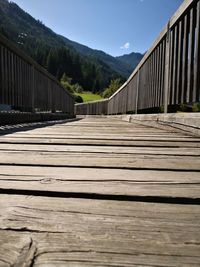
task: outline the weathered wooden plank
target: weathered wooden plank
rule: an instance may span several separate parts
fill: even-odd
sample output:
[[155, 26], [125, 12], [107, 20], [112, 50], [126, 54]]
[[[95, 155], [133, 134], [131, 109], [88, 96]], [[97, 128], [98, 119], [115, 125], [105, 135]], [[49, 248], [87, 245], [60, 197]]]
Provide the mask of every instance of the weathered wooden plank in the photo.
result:
[[121, 146], [126, 146], [131, 147], [129, 146], [150, 147], [177, 147], [175, 148], [184, 147], [188, 147], [193, 148], [191, 147], [200, 148], [200, 144], [197, 140], [196, 142], [190, 141], [184, 142], [173, 140], [175, 141], [169, 141], [165, 140], [161, 141], [159, 140], [157, 141], [133, 140], [107, 139], [105, 145], [105, 140], [99, 139], [98, 138], [94, 139], [84, 138], [80, 139], [72, 138], [71, 139], [67, 138], [66, 139], [62, 138], [52, 139], [54, 138], [49, 138], [49, 139], [47, 137], [43, 138], [0, 138], [0, 143], [8, 143], [13, 144], [11, 143], [28, 144], [51, 144], [80, 145], [97, 145], [104, 146], [108, 145]]
[[21, 165], [58, 166], [74, 166], [81, 167], [79, 166], [90, 167], [119, 168], [128, 168], [133, 169], [137, 168], [142, 169], [161, 169], [184, 170], [200, 170], [200, 160], [198, 157], [186, 156], [184, 158], [180, 156], [150, 155], [132, 155], [122, 154], [118, 155], [114, 154], [85, 153], [83, 158], [83, 153], [78, 153], [62, 154], [62, 158], [60, 153], [54, 153], [42, 152], [38, 153], [33, 151], [25, 152], [16, 152], [0, 152], [0, 164], [9, 164], [13, 165], [17, 164]]
[[128, 137], [128, 138], [132, 137], [133, 140], [136, 137], [148, 137], [152, 138], [153, 136], [162, 138], [163, 137], [170, 139], [174, 137], [178, 142], [178, 138], [181, 140], [190, 140], [188, 139], [195, 141], [199, 139], [189, 136], [189, 135], [178, 132], [175, 128], [163, 126], [163, 129], [158, 129], [151, 127], [153, 126], [148, 126], [138, 127], [137, 124], [130, 124], [130, 125], [126, 123], [122, 127], [117, 125], [114, 127], [109, 126], [109, 124], [102, 124], [102, 127], [99, 127], [94, 124], [93, 126], [89, 127], [85, 127], [82, 125], [74, 127], [61, 127], [55, 128], [51, 127], [38, 129], [36, 130], [32, 130], [9, 134], [7, 131], [7, 135], [0, 138], [17, 137], [15, 138], [22, 137], [28, 138], [33, 137], [33, 138], [38, 137], [43, 137], [45, 136], [54, 138], [59, 137], [67, 139], [68, 138], [76, 138], [94, 137], [96, 136], [105, 138], [107, 137], [116, 136], [122, 140]]
[[23, 233], [21, 234], [13, 233], [9, 231], [0, 231], [0, 236], [1, 234], [0, 241], [0, 266], [3, 267], [8, 267], [12, 266], [21, 267], [30, 267], [33, 262], [34, 256], [35, 256], [36, 248], [35, 244], [29, 234], [24, 235]]
[[[118, 136], [122, 139], [125, 137], [155, 137], [164, 137], [165, 139], [173, 137], [183, 139], [181, 138], [185, 138], [185, 140], [190, 139], [197, 140], [194, 136], [192, 137], [186, 134], [178, 134], [175, 132], [159, 131], [154, 130], [150, 131], [149, 129], [149, 131], [145, 129], [140, 131], [133, 131], [130, 129], [120, 129], [118, 130], [114, 128], [108, 129], [104, 129], [100, 131], [100, 129], [94, 129], [94, 131], [91, 130], [93, 129], [85, 129], [81, 127], [76, 129], [77, 130], [76, 132], [73, 128], [70, 132], [70, 129], [65, 131], [64, 129], [59, 131], [59, 129], [56, 131], [46, 131], [48, 132], [42, 131], [36, 132], [30, 131], [27, 133], [20, 132], [15, 134], [16, 135], [7, 134], [6, 137], [11, 137], [13, 136], [17, 138], [20, 137], [44, 137], [44, 136], [57, 138], [55, 137], [61, 137], [65, 138], [87, 136], [92, 137], [98, 135], [96, 136], [101, 136], [102, 133], [102, 138], [112, 136]], [[81, 128], [83, 131], [83, 133], [78, 132]]]
[[198, 183], [199, 179], [199, 172], [164, 171], [138, 170], [124, 170], [116, 169], [118, 170], [110, 169], [101, 169], [101, 171], [97, 168], [85, 168], [84, 171], [79, 168], [72, 168], [62, 167], [64, 168], [53, 167], [23, 166], [13, 166], [1, 165], [0, 171], [1, 179], [4, 176], [5, 179], [16, 176], [16, 177], [26, 181], [28, 176], [38, 180], [46, 179], [47, 181], [53, 179], [61, 180], [78, 181], [97, 181], [129, 181], [142, 182], [169, 183], [173, 184], [184, 183]]
[[71, 132], [67, 134], [57, 133], [50, 133], [42, 134], [44, 133], [32, 134], [24, 134], [8, 135], [2, 139], [17, 138], [48, 138], [74, 139], [76, 138], [79, 139], [79, 138], [86, 139], [84, 138], [94, 139], [99, 138], [107, 140], [113, 137], [113, 141], [114, 139], [125, 140], [139, 140], [141, 139], [145, 141], [145, 139], [154, 141], [155, 140], [164, 140], [185, 141], [189, 141], [194, 142], [199, 141], [198, 137], [183, 135], [171, 134], [165, 133], [161, 134], [157, 133], [150, 133], [146, 132], [140, 133], [128, 132], [130, 131], [124, 132], [124, 135], [122, 135], [122, 132], [118, 132], [112, 133], [112, 131], [101, 131], [103, 132], [98, 131], [88, 132], [86, 131], [81, 134], [77, 132]]
[[[196, 232], [199, 228], [199, 205], [175, 205], [154, 203], [132, 202], [128, 201], [124, 202], [104, 200], [73, 199], [69, 199], [36, 197], [28, 198], [24, 196], [11, 196], [1, 195], [0, 200], [4, 206], [4, 210], [0, 208], [1, 213], [4, 215], [1, 219], [1, 230], [20, 230], [37, 232], [62, 233], [71, 233], [71, 240], [73, 240], [73, 232], [77, 231], [77, 233], [93, 231], [96, 237], [93, 242], [98, 241], [98, 231], [101, 227], [105, 235], [109, 231], [111, 235], [115, 233], [120, 236], [113, 236], [112, 239], [121, 239], [124, 233], [124, 241], [133, 239], [128, 233], [136, 233], [136, 238], [140, 236], [143, 237], [142, 243], [148, 240], [153, 232], [158, 232], [156, 240], [152, 240], [152, 243], [156, 241], [166, 242], [165, 236], [159, 235], [159, 231], [168, 233], [170, 237], [169, 243], [177, 241], [181, 243], [191, 234], [194, 238], [195, 231], [196, 237], [191, 243], [196, 244], [200, 237], [199, 232]], [[186, 238], [178, 235], [183, 232], [185, 227], [189, 227], [186, 233]], [[103, 239], [109, 243], [109, 240], [102, 236]], [[126, 246], [121, 249], [121, 253], [124, 249], [128, 250]], [[143, 230], [143, 233], [136, 232]], [[181, 214], [176, 215], [176, 211]], [[173, 231], [179, 228], [179, 231]], [[6, 204], [3, 203], [5, 198]]]
[[200, 262], [199, 250], [200, 230], [199, 232], [200, 206], [191, 205], [177, 205], [131, 202], [108, 201], [104, 200], [68, 199], [64, 199], [54, 198], [14, 196], [2, 195], [0, 198], [0, 213], [2, 213], [0, 231], [0, 258], [2, 262], [12, 265], [20, 258], [24, 247], [30, 247], [33, 255], [32, 266], [65, 266], [71, 264], [70, 266], [132, 266], [136, 265], [155, 266], [172, 266], [176, 265], [187, 266], [198, 266]]
[[[36, 165], [80, 167], [118, 168], [143, 169], [157, 169], [200, 170], [200, 165], [198, 147], [200, 147], [200, 139], [178, 133], [169, 133], [159, 129], [155, 135], [155, 129], [139, 125], [123, 123], [126, 127], [123, 131], [123, 138], [122, 135], [122, 129], [118, 131], [117, 126], [119, 122], [113, 121], [116, 131], [113, 130], [105, 119], [101, 119], [103, 128], [95, 127], [98, 123], [92, 120], [90, 122], [93, 128], [87, 127], [84, 128], [84, 121], [80, 122], [81, 126], [78, 128], [78, 121], [75, 128], [63, 125], [34, 130], [26, 132], [7, 135], [0, 138], [0, 163], [12, 165]], [[181, 147], [179, 151], [175, 151], [177, 147]], [[85, 120], [87, 125], [89, 120]], [[121, 146], [127, 146], [122, 149]], [[162, 146], [162, 152], [159, 147]]]
[[[185, 203], [195, 203], [200, 196], [200, 179], [199, 172], [200, 164], [199, 139], [176, 132], [171, 133], [166, 130], [156, 130], [150, 127], [113, 121], [87, 119], [75, 123], [58, 125], [2, 136], [0, 140], [0, 190], [0, 266], [58, 266], [135, 266], [140, 265], [151, 266], [198, 266], [200, 262], [199, 251], [200, 237], [199, 233], [200, 209], [198, 205], [183, 205], [180, 199], [185, 199]], [[167, 203], [144, 203], [150, 199]], [[107, 200], [111, 195], [114, 200]], [[2, 195], [3, 191], [10, 194]], [[180, 204], [165, 204], [171, 202]], [[124, 200], [132, 199], [132, 201], [119, 201]], [[78, 198], [68, 198], [74, 196]]]
[[[92, 120], [89, 124], [89, 120], [85, 120], [85, 127], [83, 121], [79, 121], [80, 125], [77, 122], [68, 124], [63, 124], [50, 127], [12, 134], [8, 134], [0, 137], [0, 143], [7, 143], [14, 144], [12, 143], [36, 144], [83, 145], [114, 146], [157, 147], [200, 147], [200, 143], [198, 138], [196, 138], [178, 133], [177, 131], [170, 127], [162, 127], [165, 129], [157, 129], [136, 124], [129, 124], [125, 122], [122, 123], [112, 120], [105, 123], [105, 119], [101, 120], [96, 123]], [[102, 129], [100, 126], [102, 123]]]
[[101, 153], [108, 154], [106, 153], [113, 154], [126, 154], [131, 156], [132, 154], [145, 155], [164, 155], [189, 156], [200, 156], [200, 150], [198, 147], [190, 148], [180, 147], [177, 151], [177, 148], [171, 147], [161, 147], [163, 148], [155, 147], [134, 147], [112, 146], [99, 146], [75, 145], [77, 146], [69, 145], [58, 145], [54, 144], [54, 145], [49, 144], [43, 145], [45, 144], [0, 144], [0, 151], [3, 152], [16, 151], [21, 152], [25, 151], [48, 152], [59, 152], [62, 158], [62, 153], [66, 154], [71, 152], [74, 153], [78, 152], [79, 153]]
[[[145, 203], [150, 197], [165, 198], [169, 198], [169, 202], [173, 198], [175, 202], [180, 200], [176, 198], [181, 198], [188, 199], [189, 202], [196, 199], [200, 199], [200, 182], [199, 173], [195, 172], [189, 175], [190, 177], [171, 172], [167, 172], [168, 175], [173, 175], [173, 180], [164, 180], [158, 177], [158, 174], [155, 174], [155, 177], [147, 172], [139, 173], [139, 177], [131, 178], [138, 173], [134, 173], [130, 176], [127, 175], [125, 179], [120, 179], [119, 174], [115, 176], [116, 172], [111, 172], [109, 177], [102, 179], [99, 179], [94, 172], [92, 177], [90, 174], [91, 173], [84, 169], [76, 169], [78, 177], [74, 178], [75, 177], [69, 174], [73, 172], [66, 171], [65, 175], [60, 176], [48, 175], [28, 175], [22, 174], [24, 175], [4, 175], [0, 174], [0, 189], [13, 190], [17, 193], [18, 189], [20, 191], [26, 190], [30, 195], [36, 191], [38, 195], [43, 194], [57, 193], [57, 195], [65, 193], [66, 194], [76, 193], [77, 195], [82, 194], [107, 196], [105, 195], [114, 196], [126, 196], [134, 198], [140, 197]], [[88, 177], [82, 178], [81, 173], [84, 172]], [[120, 174], [124, 176], [125, 172]], [[51, 172], [51, 168], [47, 171]], [[162, 176], [162, 172], [158, 173]]]

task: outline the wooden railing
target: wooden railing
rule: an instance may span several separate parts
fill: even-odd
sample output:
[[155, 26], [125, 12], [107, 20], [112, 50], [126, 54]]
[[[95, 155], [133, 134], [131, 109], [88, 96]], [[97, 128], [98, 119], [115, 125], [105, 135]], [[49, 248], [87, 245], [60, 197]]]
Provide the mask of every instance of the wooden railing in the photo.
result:
[[145, 55], [130, 77], [119, 89], [116, 93], [106, 100], [107, 106], [107, 110], [103, 109], [104, 102], [96, 102], [76, 105], [76, 114], [112, 114], [135, 113], [147, 110], [163, 109], [166, 113], [168, 108], [182, 104], [192, 104], [200, 101], [200, 0], [185, 0], [178, 10], [170, 20], [153, 45]]
[[107, 114], [108, 110], [108, 99], [103, 99], [105, 100], [96, 101], [85, 103], [76, 104], [75, 107], [75, 114], [79, 115], [90, 114], [94, 115], [97, 114]]
[[74, 99], [59, 83], [56, 79], [43, 68], [40, 66], [8, 40], [0, 35], [0, 104], [8, 105], [12, 107], [12, 109], [25, 112], [58, 112], [66, 113], [70, 115], [74, 115]]

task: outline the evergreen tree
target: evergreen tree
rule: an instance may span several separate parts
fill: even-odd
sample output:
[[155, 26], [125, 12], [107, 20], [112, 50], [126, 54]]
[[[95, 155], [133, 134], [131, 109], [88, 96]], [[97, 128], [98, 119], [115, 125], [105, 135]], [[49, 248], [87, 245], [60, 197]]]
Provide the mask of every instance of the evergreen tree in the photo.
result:
[[64, 73], [72, 79], [72, 85], [78, 83], [85, 91], [100, 92], [109, 85], [110, 80], [118, 78], [120, 76], [113, 71], [110, 67], [97, 57], [80, 55], [73, 47], [67, 45], [61, 36], [59, 36], [48, 28], [40, 21], [38, 21], [18, 7], [14, 2], [10, 1], [0, 0], [0, 33], [4, 35], [13, 42], [21, 49], [35, 60], [39, 64], [48, 70], [53, 75], [60, 80]]
[[55, 49], [51, 49], [47, 57], [47, 69], [52, 75], [56, 76], [57, 72], [57, 57]]

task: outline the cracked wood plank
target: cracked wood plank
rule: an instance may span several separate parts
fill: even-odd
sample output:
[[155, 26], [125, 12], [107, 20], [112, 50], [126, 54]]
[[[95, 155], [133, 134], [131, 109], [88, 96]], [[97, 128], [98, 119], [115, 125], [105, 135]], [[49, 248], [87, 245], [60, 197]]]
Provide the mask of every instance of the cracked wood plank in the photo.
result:
[[[182, 266], [198, 266], [200, 259], [199, 251], [200, 247], [200, 233], [199, 229], [200, 213], [200, 206], [196, 205], [175, 205], [152, 203], [109, 201], [103, 200], [69, 199], [15, 196], [1, 195], [0, 202], [5, 204], [0, 211], [2, 213], [0, 226], [0, 252], [5, 246], [4, 242], [7, 237], [7, 254], [19, 253], [18, 247], [13, 245], [13, 236], [21, 237], [26, 236], [32, 239], [35, 243], [37, 249], [34, 258], [34, 266], [64, 266], [64, 264], [72, 264], [68, 266], [135, 266], [132, 264], [150, 266], [173, 266], [178, 264]], [[0, 258], [6, 262], [6, 256], [0, 253]], [[9, 248], [9, 239], [11, 243]]]
[[177, 170], [183, 170], [200, 171], [200, 157], [184, 156], [185, 157], [170, 155], [172, 156], [164, 155], [140, 155], [114, 154], [84, 153], [84, 157], [82, 153], [72, 153], [63, 155], [57, 152], [37, 152], [33, 151], [25, 152], [12, 151], [8, 152], [0, 152], [0, 164], [3, 165], [7, 164], [14, 165], [46, 166], [55, 166], [60, 167], [64, 166], [79, 167], [90, 167], [130, 169], [154, 169]]
[[0, 231], [0, 267], [32, 267], [33, 265], [34, 258], [36, 253], [36, 245], [35, 243], [30, 236], [31, 235], [18, 235], [14, 234], [9, 231]]
[[45, 167], [1, 166], [0, 173], [0, 189], [26, 190], [35, 191], [42, 192], [40, 191], [63, 193], [78, 193], [107, 195], [115, 195], [153, 197], [161, 197], [176, 198], [178, 197], [194, 199], [200, 198], [200, 176], [199, 172], [185, 172], [137, 170], [124, 170], [100, 169], [78, 168], [62, 168], [62, 169], [54, 167], [51, 168]]
[[[14, 266], [28, 262], [31, 267], [78, 266], [199, 266], [200, 230], [200, 206], [196, 205], [196, 198], [199, 198], [199, 155], [200, 139], [174, 130], [168, 131], [171, 127], [164, 127], [160, 129], [113, 120], [101, 119], [86, 119], [79, 121], [9, 134], [0, 137], [0, 187], [3, 188], [0, 195], [0, 266]], [[166, 196], [168, 200], [173, 196], [175, 200], [182, 197], [178, 204], [155, 203], [155, 198], [150, 199], [152, 203], [144, 203], [149, 195], [158, 197], [157, 201], [161, 201], [161, 196]], [[119, 195], [134, 194], [142, 197], [139, 201], [120, 201]], [[60, 194], [64, 192], [76, 192], [76, 198], [70, 198]], [[7, 190], [14, 189], [22, 195], [15, 195], [13, 190], [9, 195], [1, 194]], [[184, 205], [183, 198], [194, 199], [193, 204]], [[94, 193], [103, 195], [101, 199], [89, 199]], [[93, 193], [80, 199], [80, 192]], [[115, 200], [105, 200], [109, 193]], [[40, 190], [45, 193], [45, 197], [40, 196]], [[22, 190], [27, 190], [25, 196]]]
[[35, 254], [36, 254], [36, 245], [34, 241], [30, 237], [30, 242], [26, 243], [24, 247], [21, 250], [16, 262], [14, 263], [13, 267], [29, 267], [33, 266]]

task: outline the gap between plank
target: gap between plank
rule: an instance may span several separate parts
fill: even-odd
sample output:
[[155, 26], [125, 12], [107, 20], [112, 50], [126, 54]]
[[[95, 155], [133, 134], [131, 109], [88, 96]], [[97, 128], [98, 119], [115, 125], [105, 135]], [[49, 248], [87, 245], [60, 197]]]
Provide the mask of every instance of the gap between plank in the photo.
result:
[[40, 196], [44, 197], [63, 198], [70, 198], [89, 199], [102, 200], [123, 201], [143, 202], [158, 203], [168, 204], [191, 205], [200, 205], [200, 198], [177, 197], [152, 196], [148, 196], [126, 195], [122, 195], [100, 194], [96, 193], [64, 192], [49, 191], [37, 190], [33, 190], [11, 189], [4, 189], [0, 188], [0, 194], [17, 195]]

